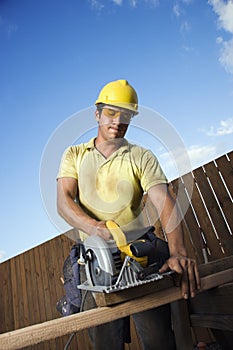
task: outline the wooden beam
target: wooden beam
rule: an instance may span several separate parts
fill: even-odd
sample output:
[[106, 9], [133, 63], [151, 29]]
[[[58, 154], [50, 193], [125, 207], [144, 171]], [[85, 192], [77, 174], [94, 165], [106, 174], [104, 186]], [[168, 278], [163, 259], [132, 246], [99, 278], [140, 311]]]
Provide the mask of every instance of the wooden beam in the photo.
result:
[[233, 267], [233, 255], [230, 256], [216, 260], [209, 262], [208, 263], [199, 265], [199, 270], [201, 278], [202, 277], [209, 275], [214, 274], [217, 272], [223, 271]]
[[203, 314], [197, 315], [199, 314], [193, 314], [195, 315], [190, 315], [192, 326], [212, 328], [216, 329], [220, 329], [229, 331], [233, 331], [233, 315], [223, 315], [215, 314], [217, 315], [211, 314]]
[[[179, 287], [170, 287], [169, 289], [163, 290], [113, 306], [103, 307], [64, 317], [12, 331], [0, 335], [0, 350], [11, 350], [18, 349], [36, 344], [65, 335], [115, 320], [138, 312], [143, 311], [182, 299], [181, 291]], [[211, 276], [206, 276], [201, 279], [202, 286], [202, 290], [213, 288], [220, 284], [229, 282], [233, 280], [233, 268], [219, 272]]]
[[[157, 281], [144, 285], [112, 293], [96, 293], [96, 302], [98, 306], [108, 306], [132, 300], [132, 298], [137, 298], [144, 295], [153, 293], [163, 289], [166, 289], [174, 285], [174, 281], [180, 279], [180, 275], [167, 275], [164, 279]], [[233, 265], [233, 256], [211, 262], [207, 264], [200, 265], [199, 267], [200, 277], [208, 277], [202, 280], [202, 290], [206, 290], [213, 287], [209, 287], [208, 288], [209, 284], [216, 286], [226, 283], [225, 278], [227, 269], [231, 268]], [[232, 281], [233, 279], [233, 273], [232, 275]]]

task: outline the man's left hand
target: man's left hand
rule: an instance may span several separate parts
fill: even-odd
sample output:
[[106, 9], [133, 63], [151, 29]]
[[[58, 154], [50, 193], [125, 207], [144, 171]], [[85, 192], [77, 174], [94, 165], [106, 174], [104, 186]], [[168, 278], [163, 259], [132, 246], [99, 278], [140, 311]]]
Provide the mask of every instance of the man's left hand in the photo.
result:
[[164, 273], [168, 271], [169, 269], [181, 275], [181, 288], [184, 299], [188, 299], [189, 295], [193, 298], [201, 287], [200, 284], [200, 278], [196, 261], [193, 259], [183, 256], [171, 256], [165, 263], [161, 268], [158, 273]]

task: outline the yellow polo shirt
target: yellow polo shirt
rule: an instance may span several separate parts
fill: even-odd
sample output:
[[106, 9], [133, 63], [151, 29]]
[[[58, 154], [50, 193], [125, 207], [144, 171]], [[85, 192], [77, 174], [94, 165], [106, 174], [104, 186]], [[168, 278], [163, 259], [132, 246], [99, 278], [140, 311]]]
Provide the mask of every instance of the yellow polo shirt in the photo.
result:
[[64, 153], [61, 161], [58, 178], [65, 177], [75, 178], [78, 183], [78, 197], [77, 202], [86, 213], [95, 219], [103, 221], [112, 220], [123, 228], [130, 229], [134, 229], [143, 226], [140, 203], [144, 192], [147, 192], [151, 186], [168, 182], [162, 170], [156, 157], [151, 151], [137, 145], [131, 144], [124, 139], [122, 146], [107, 159], [94, 147], [94, 138], [87, 143], [69, 147]]

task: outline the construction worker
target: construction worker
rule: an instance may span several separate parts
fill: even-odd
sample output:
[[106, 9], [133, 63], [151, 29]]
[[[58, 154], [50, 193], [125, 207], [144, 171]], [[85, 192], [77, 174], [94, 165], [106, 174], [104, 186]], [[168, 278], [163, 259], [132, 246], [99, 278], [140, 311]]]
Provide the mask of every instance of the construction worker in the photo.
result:
[[[200, 282], [196, 262], [188, 257], [184, 244], [179, 215], [174, 201], [168, 191], [167, 180], [155, 156], [151, 151], [136, 145], [131, 144], [124, 138], [131, 120], [138, 112], [138, 98], [135, 89], [125, 80], [117, 80], [107, 84], [102, 88], [96, 101], [95, 118], [98, 124], [98, 131], [97, 136], [86, 143], [69, 147], [64, 153], [60, 166], [57, 182], [57, 199], [58, 213], [73, 227], [79, 230], [81, 239], [85, 240], [86, 235], [97, 235], [106, 240], [110, 239], [111, 235], [105, 224], [107, 220], [113, 220], [121, 227], [129, 229], [143, 226], [143, 221], [141, 213], [141, 200], [145, 191], [157, 210], [159, 217], [168, 240], [170, 256], [158, 272], [164, 273], [170, 269], [181, 275], [181, 287], [184, 298], [194, 297], [200, 286]], [[172, 329], [169, 305], [159, 307], [133, 315], [136, 328], [144, 350], [172, 350], [176, 348]], [[125, 335], [124, 318], [91, 329], [90, 334], [94, 349], [99, 350], [109, 349], [114, 350], [124, 350]], [[86, 309], [96, 306], [91, 294]]]

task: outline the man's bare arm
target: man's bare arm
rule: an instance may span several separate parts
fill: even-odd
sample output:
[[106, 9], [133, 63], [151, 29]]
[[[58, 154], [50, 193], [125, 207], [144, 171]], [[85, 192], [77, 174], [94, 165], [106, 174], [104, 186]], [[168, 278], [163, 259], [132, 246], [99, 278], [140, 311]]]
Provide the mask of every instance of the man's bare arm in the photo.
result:
[[109, 239], [111, 236], [104, 222], [95, 220], [85, 213], [75, 200], [78, 194], [77, 192], [78, 184], [76, 179], [67, 177], [57, 179], [57, 210], [60, 216], [69, 224], [73, 227], [78, 229], [90, 235], [98, 235], [105, 239]]
[[149, 198], [157, 209], [162, 226], [166, 234], [168, 242], [170, 254], [170, 257], [159, 271], [162, 273], [170, 269], [182, 275], [181, 285], [183, 297], [187, 299], [189, 295], [193, 298], [199, 288], [200, 290], [200, 279], [196, 262], [194, 259], [188, 258], [184, 242], [183, 233], [180, 222], [181, 220], [177, 205], [167, 189], [167, 185], [161, 184], [162, 185], [153, 186], [148, 192]]

